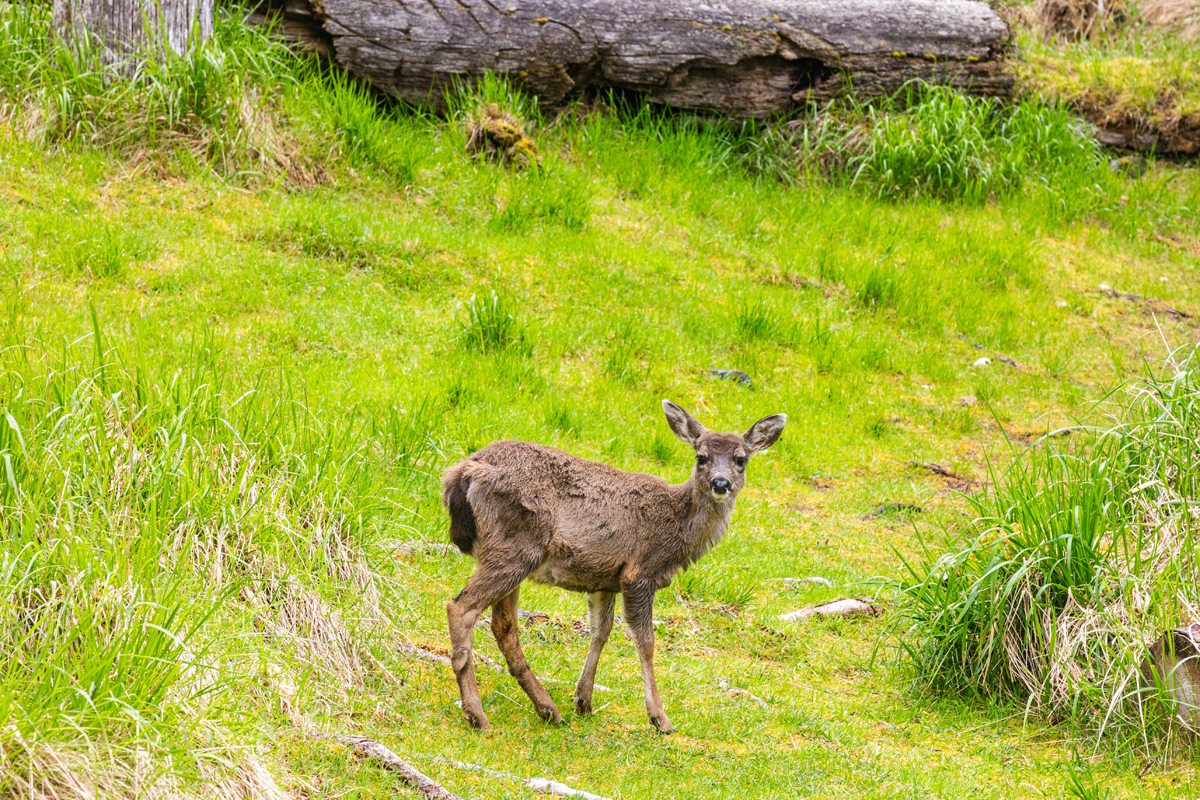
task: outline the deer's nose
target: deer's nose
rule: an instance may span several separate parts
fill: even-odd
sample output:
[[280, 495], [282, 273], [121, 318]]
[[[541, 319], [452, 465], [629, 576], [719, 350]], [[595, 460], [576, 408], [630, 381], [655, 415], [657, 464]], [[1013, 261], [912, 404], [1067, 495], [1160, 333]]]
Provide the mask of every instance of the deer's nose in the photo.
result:
[[716, 494], [727, 494], [732, 488], [731, 482], [727, 478], [721, 477], [718, 477], [711, 479], [710, 484], [711, 490]]

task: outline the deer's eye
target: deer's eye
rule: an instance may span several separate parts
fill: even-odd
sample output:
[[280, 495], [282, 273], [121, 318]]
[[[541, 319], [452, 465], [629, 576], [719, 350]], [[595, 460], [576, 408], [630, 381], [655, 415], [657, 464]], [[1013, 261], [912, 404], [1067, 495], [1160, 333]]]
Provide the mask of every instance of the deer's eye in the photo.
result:
[[703, 466], [707, 464], [709, 460], [707, 456], [703, 455], [697, 455], [696, 460], [698, 466]]
[[744, 457], [735, 457], [734, 461], [736, 465], [739, 469], [744, 469], [748, 460]]

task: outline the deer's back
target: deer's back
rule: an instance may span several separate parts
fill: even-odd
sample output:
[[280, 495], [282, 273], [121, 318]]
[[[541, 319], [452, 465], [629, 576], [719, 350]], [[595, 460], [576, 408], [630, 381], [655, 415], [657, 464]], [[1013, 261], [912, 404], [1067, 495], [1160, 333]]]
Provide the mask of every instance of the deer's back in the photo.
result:
[[542, 568], [533, 577], [539, 581], [582, 591], [616, 590], [630, 565], [645, 565], [647, 555], [670, 558], [671, 544], [679, 541], [679, 502], [666, 481], [651, 475], [621, 471], [608, 465], [583, 459], [547, 446], [517, 441], [500, 441], [481, 449], [459, 465], [472, 484], [466, 492], [480, 529], [479, 559], [488, 559], [488, 550], [509, 559], [537, 550]]

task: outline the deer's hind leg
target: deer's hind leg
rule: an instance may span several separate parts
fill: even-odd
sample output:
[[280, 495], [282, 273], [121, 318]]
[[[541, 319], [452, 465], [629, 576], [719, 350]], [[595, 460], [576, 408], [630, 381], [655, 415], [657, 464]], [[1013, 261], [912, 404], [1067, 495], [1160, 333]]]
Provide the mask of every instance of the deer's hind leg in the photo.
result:
[[610, 635], [614, 617], [615, 594], [610, 592], [594, 592], [587, 595], [588, 615], [588, 624], [590, 640], [586, 661], [575, 689], [574, 697], [575, 711], [580, 714], [590, 714], [592, 710], [592, 698], [597, 667], [601, 653]]
[[468, 722], [478, 729], [490, 729], [490, 724], [483, 710], [473, 663], [473, 633], [475, 625], [483, 611], [514, 591], [529, 572], [490, 569], [481, 563], [471, 576], [462, 592], [447, 604], [447, 614], [452, 650], [451, 661], [460, 691], [463, 713]]
[[556, 706], [529, 666], [525, 657], [519, 641], [519, 626], [518, 603], [520, 590], [519, 586], [510, 593], [492, 604], [493, 613], [491, 627], [499, 647], [508, 665], [509, 672], [518, 682], [532, 702], [537, 713], [545, 720], [554, 723], [562, 722], [561, 714]]

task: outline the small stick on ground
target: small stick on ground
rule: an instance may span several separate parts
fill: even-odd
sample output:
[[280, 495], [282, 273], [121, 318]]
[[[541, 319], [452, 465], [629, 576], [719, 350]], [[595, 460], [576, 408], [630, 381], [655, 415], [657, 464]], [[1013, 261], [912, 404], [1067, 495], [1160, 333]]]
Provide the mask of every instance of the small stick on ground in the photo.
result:
[[397, 773], [405, 784], [415, 789], [426, 798], [442, 800], [463, 800], [460, 796], [450, 792], [441, 785], [407, 763], [392, 751], [379, 743], [365, 737], [307, 732], [306, 735], [312, 738], [329, 739], [350, 747], [355, 753], [374, 761], [384, 768]]
[[434, 554], [442, 556], [462, 556], [462, 552], [452, 544], [421, 541], [409, 541], [405, 542], [392, 542], [388, 545], [393, 551], [394, 556], [425, 554]]
[[724, 679], [720, 679], [718, 685], [725, 694], [732, 697], [743, 696], [747, 697], [763, 707], [768, 707], [768, 703], [762, 698], [746, 690], [731, 686], [728, 681]]
[[1144, 306], [1152, 312], [1165, 314], [1183, 319], [1193, 319], [1194, 314], [1165, 304], [1159, 301], [1136, 294], [1121, 292], [1106, 288], [1100, 288], [1097, 292], [1112, 299], [1123, 299]]
[[527, 779], [514, 775], [494, 770], [475, 764], [437, 757], [432, 760], [449, 764], [461, 769], [479, 772], [519, 783], [536, 791], [566, 797], [573, 797], [585, 800], [610, 800], [583, 790], [576, 789], [554, 780], [542, 778], [531, 778]]

